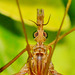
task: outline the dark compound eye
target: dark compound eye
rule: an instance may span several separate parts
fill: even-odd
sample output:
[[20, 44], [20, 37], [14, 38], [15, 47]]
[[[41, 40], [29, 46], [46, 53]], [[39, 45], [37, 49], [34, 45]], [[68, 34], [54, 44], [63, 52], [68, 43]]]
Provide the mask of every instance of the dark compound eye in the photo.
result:
[[34, 35], [36, 38], [38, 36], [38, 32], [35, 32]]
[[38, 36], [38, 32], [34, 32], [33, 36], [34, 38]]
[[48, 36], [47, 32], [43, 32], [43, 36], [47, 38], [48, 38]]

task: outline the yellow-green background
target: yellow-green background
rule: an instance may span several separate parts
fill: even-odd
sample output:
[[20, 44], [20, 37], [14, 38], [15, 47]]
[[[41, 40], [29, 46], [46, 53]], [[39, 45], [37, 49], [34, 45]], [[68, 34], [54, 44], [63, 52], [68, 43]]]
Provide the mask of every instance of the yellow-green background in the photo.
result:
[[[19, 17], [18, 8], [17, 10], [16, 0], [0, 0], [0, 68], [10, 61], [12, 59], [21, 51], [26, 47], [26, 41], [25, 41], [23, 32], [21, 22]], [[35, 0], [18, 0], [21, 2], [19, 2], [20, 4], [23, 16], [26, 27], [27, 35], [28, 35], [28, 39], [30, 44], [35, 45], [36, 43], [33, 38], [33, 32], [36, 31], [37, 27], [37, 26], [28, 20], [29, 19], [36, 21], [37, 19], [37, 8], [41, 8], [44, 9], [45, 15], [45, 23], [46, 23], [50, 14], [51, 14], [51, 18], [49, 24], [43, 28], [47, 31], [48, 35], [48, 38], [46, 42], [45, 43], [46, 45], [55, 39], [57, 32], [62, 20], [65, 9], [65, 8], [67, 1], [67, 0]], [[73, 32], [67, 36], [58, 43], [53, 56], [52, 60], [56, 70], [62, 74], [65, 75], [75, 75], [75, 32]], [[62, 34], [68, 31], [74, 27], [75, 27], [75, 0], [72, 0], [72, 3], [69, 12], [66, 17], [65, 22], [64, 22], [61, 34]], [[24, 65], [27, 60], [28, 54], [27, 56], [27, 52], [25, 52], [22, 56], [9, 67], [1, 73], [0, 74], [1, 75], [11, 75], [19, 71], [23, 65]]]

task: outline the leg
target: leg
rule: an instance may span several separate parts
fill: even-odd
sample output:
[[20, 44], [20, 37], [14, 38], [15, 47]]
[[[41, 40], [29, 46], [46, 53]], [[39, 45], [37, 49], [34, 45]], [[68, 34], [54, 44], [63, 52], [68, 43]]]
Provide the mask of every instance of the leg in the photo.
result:
[[64, 16], [61, 23], [60, 27], [57, 34], [55, 42], [53, 48], [50, 59], [48, 63], [48, 66], [51, 61], [51, 59], [53, 55], [57, 42], [61, 31], [61, 29], [63, 25], [64, 20], [68, 11], [71, 4], [71, 0], [68, 0], [68, 1], [64, 15]]
[[63, 75], [59, 73], [55, 70], [54, 71], [54, 66], [51, 61], [48, 72], [48, 75]]
[[[0, 67], [0, 72], [4, 71], [6, 68], [7, 68], [19, 58], [27, 49], [27, 46], [25, 49], [21, 51], [18, 55], [11, 60], [11, 61], [1, 68]], [[32, 50], [34, 46], [32, 45], [30, 47]]]
[[68, 0], [67, 6], [65, 11], [64, 16], [61, 23], [60, 27], [58, 31], [54, 45], [51, 55], [47, 58], [49, 58], [48, 62], [46, 66], [46, 71], [45, 69], [44, 75], [46, 75], [48, 71], [49, 65], [51, 61], [51, 59], [53, 55], [55, 48], [59, 37], [60, 31], [61, 33], [61, 28], [62, 28], [65, 17], [69, 9], [71, 2], [71, 0]]
[[20, 57], [27, 49], [22, 50], [16, 57], [15, 57], [8, 63], [4, 66], [1, 68], [0, 67], [0, 72], [1, 72], [7, 68], [8, 67]]
[[27, 50], [30, 58], [31, 56], [30, 50], [31, 50], [30, 46], [28, 42], [26, 31], [24, 25], [24, 23], [21, 12], [19, 5], [18, 0], [16, 0], [19, 11], [20, 17], [22, 22], [24, 33], [27, 44], [27, 45], [26, 49], [22, 50], [19, 54], [8, 63], [4, 66], [1, 68], [0, 67], [0, 72], [1, 72], [11, 65], [14, 61], [15, 61]]
[[[69, 31], [58, 38], [57, 43], [59, 41], [66, 36], [72, 32], [75, 31], [75, 27]], [[48, 44], [48, 47], [54, 44], [55, 43], [55, 39], [54, 41]]]
[[20, 16], [22, 23], [23, 28], [26, 41], [28, 48], [27, 50], [28, 52], [30, 58], [32, 56], [30, 51], [30, 47], [27, 36], [26, 30], [24, 25], [24, 21], [23, 20], [22, 15], [19, 4], [18, 0], [16, 0], [16, 1], [18, 8]]
[[25, 27], [24, 24], [24, 23], [21, 12], [18, 0], [16, 0], [16, 1], [18, 8], [20, 16], [22, 22], [24, 33], [27, 45], [28, 43], [29, 45], [28, 40]]
[[21, 72], [19, 72], [13, 75], [24, 75], [29, 72], [29, 64], [28, 63], [26, 64], [25, 65], [20, 71]]
[[[49, 50], [49, 54], [47, 58], [47, 63], [49, 61], [49, 58], [51, 56], [51, 53], [52, 53], [52, 47], [51, 46], [48, 47]], [[48, 74], [48, 75], [52, 75], [51, 72], [48, 73], [48, 70], [45, 68], [45, 71], [47, 71], [46, 75]], [[48, 66], [48, 63], [45, 65]], [[49, 64], [49, 65], [51, 65]], [[49, 67], [48, 68], [49, 68]], [[50, 73], [50, 74], [49, 74]]]

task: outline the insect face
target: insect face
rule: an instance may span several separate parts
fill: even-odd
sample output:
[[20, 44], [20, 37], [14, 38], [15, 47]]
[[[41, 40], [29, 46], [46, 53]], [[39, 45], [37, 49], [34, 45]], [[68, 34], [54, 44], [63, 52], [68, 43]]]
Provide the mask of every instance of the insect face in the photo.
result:
[[41, 41], [41, 43], [46, 41], [47, 35], [46, 31], [45, 33], [44, 30], [40, 30], [42, 29], [38, 30], [38, 31], [34, 33], [35, 42], [36, 40], [39, 44]]

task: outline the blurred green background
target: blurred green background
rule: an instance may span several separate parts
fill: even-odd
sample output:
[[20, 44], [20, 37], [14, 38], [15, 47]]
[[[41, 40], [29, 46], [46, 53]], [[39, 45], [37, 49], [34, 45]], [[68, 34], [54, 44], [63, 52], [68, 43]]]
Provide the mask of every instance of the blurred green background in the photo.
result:
[[[20, 52], [26, 47], [26, 41], [25, 41], [23, 32], [22, 25], [20, 20], [18, 11], [16, 3], [16, 0], [0, 0], [0, 68], [10, 61], [12, 59]], [[44, 9], [45, 17], [44, 22], [46, 23], [50, 14], [51, 14], [51, 18], [49, 24], [43, 28], [45, 29], [45, 30], [48, 34], [48, 38], [46, 42], [45, 43], [46, 45], [54, 40], [56, 37], [57, 32], [62, 20], [64, 13], [67, 2], [67, 0], [40, 0], [19, 0], [20, 6], [22, 11], [23, 17], [26, 27], [27, 34], [28, 38], [30, 44], [35, 45], [36, 43], [33, 38], [33, 32], [36, 31], [37, 27], [37, 26], [28, 20], [29, 19], [36, 21], [37, 19], [37, 8], [41, 8]], [[75, 32], [73, 32], [64, 38], [58, 43], [56, 48], [52, 59], [55, 69], [56, 70], [62, 74], [65, 75], [75, 75]], [[75, 0], [72, 0], [72, 3], [68, 13], [65, 19], [62, 30], [61, 35], [66, 32], [75, 27]], [[25, 52], [21, 57], [5, 70], [1, 73], [0, 74], [1, 75], [11, 75], [19, 71], [24, 64], [26, 63], [28, 56], [27, 52]]]

